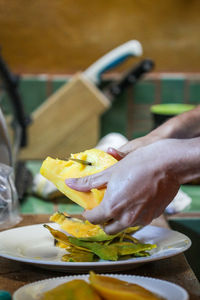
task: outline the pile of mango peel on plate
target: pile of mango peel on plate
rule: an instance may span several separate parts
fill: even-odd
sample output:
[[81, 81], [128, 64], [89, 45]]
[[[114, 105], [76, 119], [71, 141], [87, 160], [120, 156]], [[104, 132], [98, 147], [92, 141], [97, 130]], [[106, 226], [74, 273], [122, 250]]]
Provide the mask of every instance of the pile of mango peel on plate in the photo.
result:
[[62, 257], [62, 261], [69, 262], [93, 262], [101, 259], [104, 260], [115, 261], [123, 259], [127, 259], [133, 257], [140, 257], [149, 256], [149, 251], [157, 246], [154, 244], [145, 244], [141, 243], [131, 235], [133, 233], [138, 230], [138, 227], [131, 227], [115, 235], [107, 235], [99, 225], [94, 225], [86, 221], [70, 217], [61, 213], [57, 212], [49, 220], [54, 221], [60, 225], [61, 229], [66, 231], [68, 235], [61, 231], [53, 229], [51, 226], [45, 224], [44, 227], [48, 229], [55, 239], [55, 246], [66, 249], [67, 253]]

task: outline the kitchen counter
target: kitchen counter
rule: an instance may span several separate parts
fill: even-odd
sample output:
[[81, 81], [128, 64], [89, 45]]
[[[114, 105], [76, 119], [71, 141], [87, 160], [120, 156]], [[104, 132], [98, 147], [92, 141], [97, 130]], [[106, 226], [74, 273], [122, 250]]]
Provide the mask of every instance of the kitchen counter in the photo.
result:
[[[190, 296], [190, 300], [195, 300], [199, 299], [200, 295], [200, 286], [198, 281], [188, 263], [186, 259], [184, 254], [180, 254], [173, 257], [161, 260], [148, 263], [133, 269], [127, 270], [119, 273], [124, 274], [146, 276], [166, 280], [178, 284], [183, 287], [187, 290]], [[69, 273], [60, 272], [56, 272], [49, 270], [45, 270], [26, 264], [9, 260], [0, 257], [0, 289], [6, 290], [12, 293], [19, 288], [27, 284], [32, 282], [49, 278], [62, 276], [69, 275]], [[49, 218], [49, 214], [29, 214], [25, 215], [22, 215], [23, 219], [16, 227], [23, 226], [34, 224], [38, 224], [47, 222]], [[153, 221], [152, 225], [164, 227], [169, 227], [164, 217], [162, 216], [157, 219]]]
[[[186, 258], [188, 253], [193, 249], [197, 251], [195, 244], [183, 254], [176, 255], [176, 256], [158, 261], [147, 263], [131, 270], [120, 272], [120, 273], [125, 274], [145, 276], [166, 280], [178, 284], [186, 289], [190, 296], [190, 300], [197, 300], [200, 296], [200, 286], [198, 280]], [[60, 272], [56, 272], [49, 270], [41, 269], [30, 265], [1, 258], [0, 259], [0, 290], [6, 290], [12, 293], [20, 287], [32, 282], [49, 278], [69, 275], [69, 273]], [[20, 210], [23, 219], [16, 227], [49, 222], [48, 221], [50, 215], [57, 210], [62, 211], [66, 211], [70, 214], [74, 214], [81, 213], [82, 209], [78, 205], [74, 204], [70, 201], [54, 202], [43, 200], [36, 196], [29, 194], [21, 201]], [[180, 231], [172, 225], [171, 221], [176, 222], [181, 218], [189, 220], [191, 219], [200, 220], [200, 186], [184, 186], [183, 191], [189, 194], [192, 198], [192, 205], [186, 209], [183, 213], [171, 216], [166, 222], [165, 218], [162, 216], [152, 222], [153, 225], [164, 227], [169, 227], [168, 223], [174, 229]], [[28, 161], [27, 166], [32, 172], [34, 174], [38, 173], [41, 165], [41, 161]], [[196, 257], [192, 252], [192, 256], [195, 264]], [[187, 232], [182, 232], [187, 235]]]

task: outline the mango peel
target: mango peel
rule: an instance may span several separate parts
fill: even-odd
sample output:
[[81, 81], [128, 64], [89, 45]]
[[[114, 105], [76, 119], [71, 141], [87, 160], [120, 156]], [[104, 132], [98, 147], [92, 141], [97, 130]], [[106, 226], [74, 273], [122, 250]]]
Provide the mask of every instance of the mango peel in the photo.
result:
[[[87, 261], [88, 258], [90, 262], [91, 261], [95, 261], [98, 259], [114, 261], [128, 257], [147, 256], [150, 254], [146, 251], [149, 251], [157, 246], [153, 244], [145, 244], [137, 242], [131, 241], [126, 241], [130, 238], [124, 232], [115, 237], [111, 240], [102, 242], [98, 242], [84, 241], [74, 237], [65, 235], [63, 232], [54, 229], [48, 225], [43, 226], [48, 229], [55, 239], [56, 241], [56, 246], [67, 249], [65, 250], [71, 255], [64, 255], [63, 260], [65, 261], [76, 262], [80, 261], [80, 256], [82, 256], [83, 261]], [[93, 254], [94, 255], [88, 255], [87, 251]]]

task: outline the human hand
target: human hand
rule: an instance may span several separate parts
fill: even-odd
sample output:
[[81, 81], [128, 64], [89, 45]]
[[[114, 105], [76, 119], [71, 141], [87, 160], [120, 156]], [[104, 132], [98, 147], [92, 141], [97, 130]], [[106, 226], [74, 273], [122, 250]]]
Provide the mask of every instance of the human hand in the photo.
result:
[[66, 183], [69, 187], [79, 191], [88, 191], [94, 188], [99, 188], [107, 186], [107, 190], [101, 203], [93, 209], [84, 212], [84, 217], [92, 223], [103, 225], [105, 232], [109, 234], [115, 234], [130, 226], [145, 225], [149, 224], [153, 219], [161, 215], [167, 205], [172, 201], [179, 189], [180, 185], [178, 178], [174, 172], [172, 167], [177, 158], [176, 151], [172, 151], [173, 147], [173, 140], [164, 140], [141, 148], [126, 155], [123, 159], [104, 171], [90, 176], [74, 179], [67, 179]]

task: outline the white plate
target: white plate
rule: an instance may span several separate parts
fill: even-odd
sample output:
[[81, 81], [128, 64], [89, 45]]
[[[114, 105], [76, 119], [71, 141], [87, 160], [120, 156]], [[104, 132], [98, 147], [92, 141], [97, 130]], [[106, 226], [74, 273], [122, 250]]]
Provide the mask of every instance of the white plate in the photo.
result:
[[[111, 276], [116, 278], [122, 280], [140, 285], [161, 297], [167, 300], [188, 300], [189, 298], [188, 293], [181, 287], [175, 284], [162, 280], [146, 277], [130, 275], [116, 275], [112, 274], [110, 275], [106, 274], [106, 276]], [[15, 292], [13, 296], [13, 300], [38, 300], [43, 294], [45, 292], [61, 284], [69, 281], [75, 279], [81, 279], [88, 280], [88, 275], [79, 275], [75, 276], [68, 276], [49, 279], [36, 282], [26, 285], [22, 287]]]
[[[157, 248], [150, 251], [151, 255], [147, 257], [141, 257], [118, 261], [104, 261], [104, 260], [97, 262], [61, 262], [61, 256], [67, 252], [65, 250], [54, 246], [54, 239], [46, 228], [42, 227], [43, 223], [35, 225], [20, 227], [0, 232], [0, 256], [13, 260], [31, 264], [42, 268], [75, 273], [82, 273], [90, 270], [108, 272], [113, 272], [133, 268], [141, 264], [148, 262], [166, 258], [176, 255], [186, 250], [191, 246], [191, 242], [188, 237], [181, 233], [164, 228], [152, 226], [147, 226], [134, 234], [134, 237], [145, 243], [157, 244]], [[49, 225], [58, 230], [59, 225], [52, 223]]]

